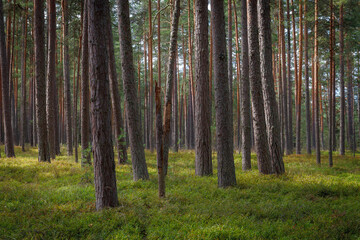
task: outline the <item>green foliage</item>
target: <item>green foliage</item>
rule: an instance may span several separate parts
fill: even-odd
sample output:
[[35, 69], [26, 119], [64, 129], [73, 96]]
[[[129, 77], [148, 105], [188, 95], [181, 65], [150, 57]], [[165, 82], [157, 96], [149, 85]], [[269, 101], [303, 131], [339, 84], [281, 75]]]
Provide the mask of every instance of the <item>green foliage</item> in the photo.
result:
[[[37, 162], [37, 150], [32, 148], [24, 154], [20, 148], [16, 148], [17, 159], [0, 158], [0, 239], [359, 239], [360, 235], [360, 158], [334, 156], [335, 167], [317, 166], [313, 155], [292, 155], [285, 158], [287, 173], [281, 177], [259, 175], [256, 166], [256, 158], [252, 156], [253, 171], [241, 172], [241, 160], [239, 154], [235, 155], [238, 185], [232, 188], [224, 189], [217, 188], [216, 170], [212, 177], [195, 177], [194, 172], [194, 152], [184, 151], [170, 154], [167, 182], [167, 197], [163, 200], [159, 199], [157, 193], [157, 178], [156, 155], [146, 151], [150, 177], [150, 181], [132, 182], [131, 165], [116, 166], [117, 185], [120, 202], [120, 207], [96, 212], [92, 166], [82, 168], [67, 156], [60, 156], [50, 164]], [[323, 155], [323, 163], [328, 158]], [[215, 164], [216, 155], [212, 156]]]

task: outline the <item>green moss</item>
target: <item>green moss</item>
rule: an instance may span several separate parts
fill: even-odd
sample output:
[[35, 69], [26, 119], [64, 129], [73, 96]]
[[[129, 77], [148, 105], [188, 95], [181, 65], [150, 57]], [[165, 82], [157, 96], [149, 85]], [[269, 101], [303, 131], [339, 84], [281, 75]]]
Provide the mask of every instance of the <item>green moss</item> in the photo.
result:
[[360, 156], [334, 157], [334, 168], [329, 168], [325, 163], [326, 155], [323, 156], [323, 166], [317, 166], [314, 156], [304, 155], [292, 155], [285, 157], [286, 173], [282, 176], [261, 176], [256, 169], [256, 156], [252, 156], [253, 171], [241, 172], [241, 157], [235, 154], [235, 162], [237, 173], [237, 187], [222, 189], [217, 189], [216, 164], [216, 155], [213, 155], [214, 175], [207, 177], [197, 177], [194, 173], [194, 151], [184, 151], [170, 154], [169, 165], [169, 173], [166, 180], [166, 198], [162, 200], [158, 199], [157, 190], [156, 155], [146, 151], [150, 177], [150, 181], [132, 182], [131, 164], [116, 166], [117, 184], [120, 204], [118, 208], [96, 212], [92, 167], [83, 168], [70, 157], [60, 156], [50, 164], [37, 162], [37, 149], [30, 149], [23, 154], [20, 148], [16, 148], [17, 159], [0, 158], [0, 239], [229, 239], [360, 239]]

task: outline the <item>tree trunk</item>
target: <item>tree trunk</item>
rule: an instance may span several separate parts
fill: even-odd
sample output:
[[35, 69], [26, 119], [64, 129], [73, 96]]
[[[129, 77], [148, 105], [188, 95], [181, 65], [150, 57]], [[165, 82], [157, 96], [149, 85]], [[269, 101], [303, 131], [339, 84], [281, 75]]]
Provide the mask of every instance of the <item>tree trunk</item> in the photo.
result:
[[[296, 66], [295, 67], [295, 73], [297, 76], [297, 78], [295, 78], [296, 86], [296, 154], [301, 154], [301, 106], [302, 90], [302, 54], [303, 56], [302, 41], [303, 37], [302, 20], [303, 16], [302, 15], [302, 1], [300, 0], [299, 5], [299, 31], [300, 29], [299, 37], [299, 55], [298, 70]], [[295, 36], [294, 12], [293, 14], [293, 24], [294, 30], [293, 28], [294, 46], [294, 56], [296, 59], [296, 43]], [[296, 61], [295, 59], [295, 63], [296, 65]]]
[[39, 161], [45, 161], [50, 162], [50, 158], [49, 151], [47, 131], [46, 116], [46, 87], [45, 64], [45, 54], [44, 21], [44, 1], [40, 0], [34, 0], [34, 32], [35, 40], [34, 38], [35, 48], [35, 66], [36, 88], [36, 109], [37, 129], [38, 141], [39, 157]]
[[316, 158], [317, 164], [321, 165], [320, 144], [320, 136], [319, 115], [319, 95], [321, 92], [319, 93], [319, 88], [320, 86], [318, 76], [319, 76], [318, 71], [318, 38], [317, 40], [318, 32], [318, 0], [315, 0], [315, 18], [314, 39], [314, 65], [315, 63], [314, 70], [314, 77], [315, 85], [314, 83], [315, 89], [315, 136], [316, 154]]
[[88, 15], [89, 27], [88, 32], [89, 44], [91, 92], [91, 124], [93, 145], [94, 167], [96, 209], [100, 210], [107, 207], [115, 207], [119, 205], [117, 193], [113, 147], [111, 135], [111, 116], [110, 97], [108, 71], [108, 55], [106, 45], [108, 29], [109, 5], [108, 1], [96, 0], [88, 0]]
[[[26, 99], [26, 68], [27, 38], [23, 37], [22, 44], [21, 68], [21, 79], [22, 83], [21, 87], [22, 89], [21, 116], [21, 141], [22, 151], [25, 151], [25, 144], [27, 141], [27, 132], [28, 126]], [[27, 36], [27, 17], [28, 11], [26, 6], [25, 10], [25, 14], [23, 20], [22, 28], [23, 36], [26, 36]], [[26, 3], [28, 2], [27, 0]]]
[[353, 118], [354, 107], [353, 104], [353, 92], [352, 73], [352, 60], [349, 52], [348, 50], [347, 57], [347, 71], [348, 75], [347, 88], [347, 93], [348, 109], [347, 107], [348, 113], [348, 126], [349, 144], [350, 148], [353, 153], [355, 150], [354, 141], [353, 137], [354, 139]]
[[211, 133], [211, 114], [209, 88], [209, 63], [208, 40], [208, 13], [207, 9], [208, 5], [208, 0], [199, 0], [195, 2], [195, 17], [196, 21], [195, 32], [195, 59], [198, 59], [195, 63], [195, 79], [196, 83], [195, 100], [195, 174], [199, 176], [210, 175], [213, 173], [212, 168]]
[[247, 16], [247, 7], [246, 0], [241, 0], [241, 27], [242, 25], [241, 34], [241, 48], [242, 60], [241, 83], [241, 103], [242, 101], [241, 115], [242, 123], [241, 121], [242, 143], [242, 170], [251, 170], [251, 124], [250, 101], [250, 94], [249, 71], [249, 62], [248, 39]]
[[149, 32], [148, 45], [149, 51], [148, 49], [149, 59], [149, 73], [150, 77], [149, 96], [149, 143], [151, 152], [153, 152], [155, 143], [154, 145], [153, 128], [153, 98], [154, 100], [153, 92], [154, 94], [153, 85], [153, 67], [152, 60], [153, 62], [152, 51], [152, 43], [153, 39], [152, 24], [152, 13], [151, 0], [149, 0], [149, 4], [148, 8], [149, 14]]
[[88, 0], [84, 0], [83, 18], [82, 33], [83, 31], [82, 40], [82, 47], [81, 52], [82, 50], [81, 56], [82, 54], [81, 63], [81, 100], [82, 98], [81, 107], [81, 143], [82, 153], [81, 158], [82, 158], [81, 162], [82, 166], [86, 164], [91, 165], [91, 159], [89, 147], [90, 138], [89, 133], [90, 122], [89, 101], [90, 100], [89, 95], [89, 59], [88, 36], [88, 7], [87, 9], [88, 4]]
[[343, 8], [344, 4], [341, 4], [340, 9], [339, 30], [339, 40], [340, 44], [339, 55], [340, 77], [340, 155], [345, 155], [345, 99], [344, 78], [344, 55], [343, 57], [344, 51], [344, 38], [343, 27], [344, 29], [343, 20], [343, 13], [344, 15]]
[[55, 159], [55, 153], [56, 155], [55, 146], [55, 131], [57, 127], [55, 124], [55, 119], [56, 115], [55, 110], [55, 96], [56, 92], [54, 92], [56, 83], [56, 60], [55, 56], [56, 48], [55, 44], [56, 36], [56, 8], [55, 1], [48, 1], [49, 23], [48, 32], [49, 30], [48, 47], [48, 52], [47, 85], [47, 100], [46, 104], [47, 116], [47, 127], [49, 143], [49, 153], [51, 159]]
[[[287, 28], [287, 39], [288, 45], [287, 58], [288, 66], [287, 64], [288, 93], [288, 137], [287, 135], [288, 143], [288, 154], [292, 154], [293, 150], [293, 131], [292, 110], [293, 102], [292, 97], [293, 99], [291, 72], [291, 41], [290, 34], [291, 36], [290, 29], [291, 22], [290, 19], [290, 7], [289, 0], [287, 0], [287, 23], [288, 21]], [[293, 58], [296, 60], [296, 57]], [[297, 68], [296, 64], [295, 65]], [[296, 73], [295, 76], [296, 78]]]
[[333, 150], [334, 124], [334, 105], [333, 107], [334, 101], [333, 96], [334, 86], [334, 82], [335, 78], [333, 76], [334, 72], [333, 71], [334, 58], [333, 45], [334, 44], [333, 39], [333, 9], [333, 0], [331, 0], [330, 3], [330, 68], [329, 89], [329, 166], [332, 167], [333, 165], [332, 153], [334, 149]]
[[236, 181], [233, 151], [232, 127], [231, 123], [230, 106], [230, 94], [228, 80], [227, 57], [225, 41], [226, 41], [225, 34], [224, 0], [211, 0], [212, 12], [211, 16], [212, 20], [213, 40], [213, 53], [214, 67], [215, 87], [216, 131], [217, 154], [218, 166], [218, 186], [223, 188], [236, 185]]
[[10, 107], [9, 88], [9, 71], [7, 61], [7, 56], [5, 38], [3, 18], [3, 11], [2, 0], [0, 6], [0, 41], [1, 67], [2, 89], [2, 103], [3, 113], [5, 144], [5, 153], [7, 157], [15, 157], [13, 138], [13, 134], [11, 124], [11, 111]]
[[[114, 52], [114, 49], [111, 17], [109, 13], [108, 26], [108, 37], [107, 48], [109, 55], [109, 71], [110, 85], [111, 101], [114, 118], [115, 128], [116, 146], [118, 153], [118, 164], [122, 164], [126, 163], [127, 159], [126, 141], [124, 133], [123, 122], [121, 115], [121, 101], [120, 97], [118, 84], [117, 80], [118, 80], [116, 69], [116, 64]], [[139, 104], [139, 109], [141, 108]], [[141, 119], [138, 121], [141, 122]]]
[[180, 0], [175, 0], [174, 11], [171, 27], [170, 38], [170, 45], [169, 54], [167, 80], [166, 86], [165, 105], [164, 122], [163, 133], [164, 155], [164, 174], [167, 175], [168, 165], [168, 160], [169, 146], [171, 135], [170, 129], [172, 104], [172, 95], [174, 75], [174, 68], [176, 56], [177, 43], [178, 27], [180, 12]]
[[263, 90], [260, 73], [260, 64], [259, 41], [258, 27], [257, 10], [257, 1], [248, 1], [247, 9], [248, 13], [248, 26], [249, 32], [248, 36], [249, 44], [249, 75], [251, 91], [252, 103], [253, 117], [254, 137], [257, 155], [258, 166], [259, 172], [264, 174], [268, 174], [272, 173], [271, 156], [270, 156], [268, 140], [266, 128], [266, 123], [264, 111], [264, 102], [262, 88]]
[[[230, 118], [230, 124], [232, 131], [231, 130], [232, 140], [234, 133], [233, 135], [234, 130], [233, 123], [233, 76], [232, 55], [232, 15], [231, 0], [228, 0], [228, 33], [227, 46], [228, 54], [227, 52], [228, 60], [228, 66], [229, 96], [230, 100], [229, 104]], [[233, 139], [231, 143], [232, 145], [231, 149], [235, 148], [232, 146], [234, 145], [234, 141]]]
[[62, 7], [63, 29], [63, 67], [64, 89], [65, 114], [66, 132], [67, 152], [69, 156], [73, 154], [72, 143], [72, 135], [71, 112], [71, 101], [70, 84], [69, 53], [68, 18], [68, 8], [67, 10], [68, 5], [67, 0], [62, 0]]
[[264, 99], [266, 125], [267, 127], [268, 140], [272, 166], [272, 172], [276, 174], [281, 174], [285, 172], [282, 156], [282, 151], [280, 133], [280, 128], [276, 96], [274, 89], [274, 82], [272, 74], [272, 52], [271, 29], [270, 25], [271, 21], [270, 16], [270, 2], [267, 0], [259, 0], [258, 10], [259, 26], [260, 53], [262, 86]]
[[305, 93], [306, 97], [305, 101], [306, 113], [306, 143], [307, 154], [311, 154], [311, 125], [310, 106], [310, 102], [309, 81], [309, 76], [308, 55], [308, 38], [307, 17], [307, 5], [305, 0], [304, 3], [304, 35], [305, 41], [304, 39], [305, 56], [305, 60], [304, 58], [305, 64]]
[[[287, 155], [291, 154], [289, 144], [290, 142], [289, 135], [288, 102], [288, 81], [286, 61], [285, 38], [284, 26], [284, 22], [283, 5], [282, 0], [279, 0], [280, 22], [281, 54], [281, 65], [282, 69], [278, 69], [282, 72], [278, 74], [281, 74], [283, 83], [283, 99], [282, 97], [283, 104], [283, 108], [282, 115], [283, 113], [284, 134], [284, 147]], [[288, 60], [288, 66], [290, 66], [290, 62]]]
[[140, 179], [149, 179], [149, 176], [145, 160], [145, 156], [141, 133], [141, 124], [139, 119], [136, 89], [135, 72], [133, 62], [133, 56], [131, 38], [131, 34], [129, 12], [129, 0], [118, 0], [119, 33], [120, 45], [120, 50], [122, 62], [122, 76], [125, 96], [127, 123], [129, 128], [129, 133], [131, 152], [133, 171], [133, 179], [136, 181]]

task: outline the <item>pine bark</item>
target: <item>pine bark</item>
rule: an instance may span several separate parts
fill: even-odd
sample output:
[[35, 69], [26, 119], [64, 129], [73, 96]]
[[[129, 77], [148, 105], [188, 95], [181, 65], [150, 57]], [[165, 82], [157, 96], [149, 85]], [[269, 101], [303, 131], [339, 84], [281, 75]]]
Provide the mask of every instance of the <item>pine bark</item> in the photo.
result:
[[[121, 114], [122, 113], [121, 108], [121, 101], [119, 92], [117, 72], [116, 69], [116, 63], [114, 51], [114, 47], [113, 38], [111, 17], [109, 13], [108, 26], [108, 37], [107, 48], [109, 55], [109, 68], [110, 88], [112, 109], [114, 117], [115, 132], [116, 146], [118, 154], [118, 164], [122, 164], [126, 163], [127, 159], [126, 140], [124, 136], [123, 120]], [[140, 104], [139, 107], [140, 110]], [[140, 121], [141, 123], [141, 118]]]
[[312, 137], [311, 132], [311, 128], [310, 101], [309, 80], [309, 66], [308, 61], [309, 63], [308, 56], [308, 37], [307, 16], [307, 1], [304, 1], [304, 44], [305, 52], [304, 57], [305, 71], [305, 98], [306, 116], [306, 144], [307, 154], [311, 154], [311, 139]]
[[49, 33], [48, 44], [48, 57], [47, 80], [47, 100], [46, 104], [47, 116], [47, 127], [49, 143], [49, 153], [51, 159], [55, 159], [55, 153], [56, 155], [55, 146], [55, 131], [57, 127], [55, 120], [56, 115], [55, 108], [55, 103], [56, 105], [55, 98], [56, 92], [54, 92], [56, 89], [56, 60], [55, 56], [56, 48], [55, 43], [56, 45], [56, 10], [55, 1], [48, 1], [49, 22], [48, 29]]
[[288, 154], [292, 154], [293, 150], [293, 128], [292, 113], [293, 99], [292, 101], [293, 95], [292, 89], [291, 68], [291, 41], [290, 34], [291, 36], [290, 27], [291, 23], [290, 18], [290, 7], [289, 0], [287, 0], [287, 23], [288, 21], [287, 28], [287, 41], [288, 45], [287, 54], [287, 63], [288, 61], [287, 69], [288, 89], [288, 137], [287, 135], [288, 143]]
[[62, 0], [62, 7], [63, 29], [63, 67], [64, 89], [64, 98], [65, 106], [64, 104], [65, 114], [66, 136], [67, 149], [67, 153], [69, 156], [73, 154], [72, 138], [71, 109], [71, 105], [70, 74], [69, 49], [68, 18], [68, 0]]
[[149, 176], [145, 159], [145, 154], [143, 144], [142, 142], [141, 125], [138, 112], [138, 103], [136, 90], [135, 73], [133, 62], [133, 55], [131, 39], [131, 34], [129, 12], [129, 0], [118, 0], [119, 33], [120, 45], [120, 50], [122, 62], [122, 76], [125, 95], [126, 111], [127, 121], [129, 133], [133, 171], [133, 179], [136, 181], [140, 179], [149, 179]]
[[270, 2], [267, 0], [259, 0], [258, 3], [259, 35], [260, 45], [260, 61], [262, 85], [264, 100], [264, 105], [269, 147], [271, 157], [272, 173], [281, 174], [285, 172], [284, 164], [282, 156], [282, 152], [280, 132], [280, 123], [278, 114], [278, 110], [274, 88], [274, 81], [272, 73], [272, 52], [271, 29], [270, 25], [271, 21], [270, 16]]
[[248, 1], [247, 5], [248, 21], [248, 28], [249, 32], [248, 36], [249, 46], [249, 77], [251, 90], [253, 118], [254, 135], [257, 157], [259, 173], [268, 174], [272, 173], [271, 156], [270, 156], [267, 132], [266, 126], [266, 122], [264, 110], [264, 102], [262, 88], [263, 90], [260, 73], [260, 64], [259, 41], [258, 25], [257, 12], [257, 1]]
[[340, 44], [339, 55], [340, 79], [340, 155], [345, 155], [345, 99], [344, 68], [344, 27], [343, 16], [344, 12], [343, 7], [344, 9], [344, 4], [341, 4], [340, 8], [339, 29], [339, 40]]
[[211, 114], [209, 88], [209, 62], [208, 39], [208, 12], [207, 8], [208, 4], [208, 0], [199, 0], [195, 2], [195, 17], [196, 21], [195, 32], [195, 59], [198, 59], [195, 63], [195, 80], [196, 84], [195, 99], [195, 174], [199, 176], [210, 175], [213, 173], [212, 168], [211, 133]]
[[7, 57], [7, 50], [5, 40], [5, 35], [3, 17], [3, 11], [2, 0], [0, 6], [0, 45], [1, 63], [2, 97], [2, 102], [4, 130], [5, 151], [6, 157], [15, 157], [13, 137], [11, 122], [11, 111], [10, 107], [9, 86], [9, 73]]
[[168, 68], [167, 77], [165, 101], [164, 122], [163, 133], [164, 155], [163, 153], [164, 159], [164, 174], [167, 175], [168, 167], [168, 161], [169, 147], [171, 135], [170, 128], [172, 111], [172, 95], [174, 75], [175, 74], [174, 68], [176, 56], [177, 42], [178, 31], [178, 27], [180, 12], [180, 0], [175, 0], [174, 11], [172, 19], [171, 29], [170, 36], [170, 40], [169, 57], [167, 69]]
[[41, 162], [45, 161], [50, 162], [50, 158], [49, 151], [47, 130], [46, 117], [46, 90], [45, 55], [45, 49], [44, 26], [44, 0], [34, 0], [34, 27], [35, 59], [36, 96], [36, 110], [37, 128], [38, 144], [39, 156], [38, 160]]
[[315, 85], [314, 83], [315, 89], [315, 135], [316, 155], [316, 160], [317, 164], [321, 165], [320, 144], [320, 131], [319, 120], [320, 122], [319, 115], [319, 93], [320, 95], [319, 91], [320, 83], [319, 85], [318, 62], [318, 38], [317, 40], [318, 34], [318, 0], [315, 0], [315, 17], [314, 38], [314, 77]]
[[[295, 74], [299, 74], [297, 75], [296, 84], [296, 154], [301, 154], [301, 110], [302, 88], [302, 67], [303, 45], [303, 29], [302, 18], [303, 20], [302, 11], [302, 1], [300, 0], [299, 5], [299, 32], [300, 30], [299, 37], [299, 53], [298, 70], [296, 66], [295, 69]], [[296, 47], [295, 32], [295, 28], [293, 29], [294, 43], [294, 55], [296, 59]], [[293, 15], [293, 20], [294, 22], [294, 13]], [[293, 27], [294, 27], [294, 23], [293, 22]], [[296, 65], [296, 61], [295, 59], [295, 63]]]
[[82, 167], [86, 164], [91, 164], [91, 160], [90, 151], [88, 150], [90, 139], [89, 133], [90, 125], [90, 113], [89, 108], [90, 110], [89, 102], [90, 98], [89, 97], [90, 93], [89, 92], [89, 58], [88, 35], [88, 0], [84, 0], [83, 19], [83, 24], [82, 28], [83, 36], [82, 34], [81, 65], [81, 100], [82, 98], [81, 105], [81, 146], [82, 150], [81, 161]]
[[250, 93], [249, 70], [249, 59], [248, 38], [247, 15], [247, 7], [246, 0], [241, 0], [241, 27], [242, 25], [241, 34], [241, 52], [242, 56], [241, 83], [242, 86], [241, 91], [241, 100], [242, 104], [241, 111], [241, 115], [242, 123], [241, 121], [242, 143], [242, 170], [251, 170], [251, 123], [250, 100]]
[[[21, 87], [22, 91], [21, 114], [21, 141], [22, 151], [25, 151], [25, 144], [28, 140], [27, 136], [28, 136], [27, 132], [28, 128], [27, 110], [26, 99], [26, 83], [27, 79], [26, 74], [27, 47], [27, 38], [23, 37], [22, 44], [21, 68], [21, 79], [22, 83]], [[27, 6], [25, 9], [25, 13], [22, 24], [22, 28], [23, 36], [26, 36], [27, 36]]]
[[116, 184], [115, 168], [113, 147], [111, 135], [111, 117], [110, 96], [108, 70], [108, 54], [106, 46], [108, 27], [109, 1], [97, 0], [88, 0], [88, 15], [89, 27], [88, 32], [89, 43], [91, 98], [91, 123], [93, 146], [94, 168], [96, 207], [97, 211], [107, 207], [115, 207], [119, 204], [118, 200]]
[[215, 79], [215, 98], [216, 120], [216, 136], [217, 150], [218, 172], [218, 186], [223, 188], [236, 185], [236, 181], [234, 161], [233, 153], [232, 134], [233, 129], [231, 124], [230, 105], [230, 93], [228, 81], [228, 74], [227, 57], [225, 41], [226, 41], [225, 32], [224, 1], [222, 0], [211, 0], [212, 12], [211, 16], [212, 20], [213, 42], [214, 77]]

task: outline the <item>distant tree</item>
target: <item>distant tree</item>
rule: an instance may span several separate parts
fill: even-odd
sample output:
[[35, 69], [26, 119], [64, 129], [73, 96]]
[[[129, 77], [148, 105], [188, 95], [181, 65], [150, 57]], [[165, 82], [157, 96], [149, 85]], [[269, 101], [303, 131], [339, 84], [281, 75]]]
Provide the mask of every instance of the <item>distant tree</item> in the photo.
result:
[[230, 104], [228, 77], [226, 45], [224, 43], [226, 42], [225, 33], [224, 0], [211, 0], [212, 13], [211, 16], [212, 20], [213, 42], [214, 77], [215, 79], [216, 127], [217, 154], [218, 164], [218, 187], [225, 187], [236, 185], [236, 181], [234, 161], [233, 153], [232, 134], [233, 129], [231, 125]]
[[[29, 134], [27, 134], [28, 126], [27, 112], [26, 97], [26, 88], [27, 90], [26, 84], [27, 78], [26, 74], [27, 46], [27, 38], [23, 37], [22, 43], [22, 47], [21, 66], [21, 79], [22, 83], [21, 87], [22, 91], [21, 104], [21, 141], [22, 151], [25, 151], [25, 143], [27, 140], [26, 136]], [[22, 30], [23, 36], [26, 36], [27, 32], [27, 24], [28, 10], [26, 5], [25, 9], [25, 13], [23, 17], [22, 28]]]
[[108, 69], [108, 54], [106, 46], [108, 27], [109, 1], [97, 0], [88, 0], [88, 15], [89, 27], [88, 32], [89, 36], [90, 75], [91, 83], [91, 123], [93, 146], [94, 168], [96, 205], [96, 209], [100, 210], [107, 207], [115, 207], [119, 205], [118, 200], [116, 184], [115, 168], [113, 147], [111, 135], [111, 112]]
[[344, 68], [344, 21], [343, 17], [344, 13], [344, 4], [341, 4], [340, 8], [339, 29], [339, 40], [340, 44], [339, 55], [340, 79], [340, 155], [345, 155], [345, 99]]
[[122, 62], [122, 75], [125, 97], [127, 122], [129, 129], [129, 135], [131, 152], [133, 171], [133, 178], [135, 181], [141, 179], [149, 179], [149, 176], [145, 159], [145, 154], [142, 140], [141, 129], [141, 125], [139, 117], [138, 102], [137, 98], [135, 76], [133, 61], [133, 55], [129, 12], [129, 0], [118, 0], [119, 35], [120, 43], [120, 50]]

